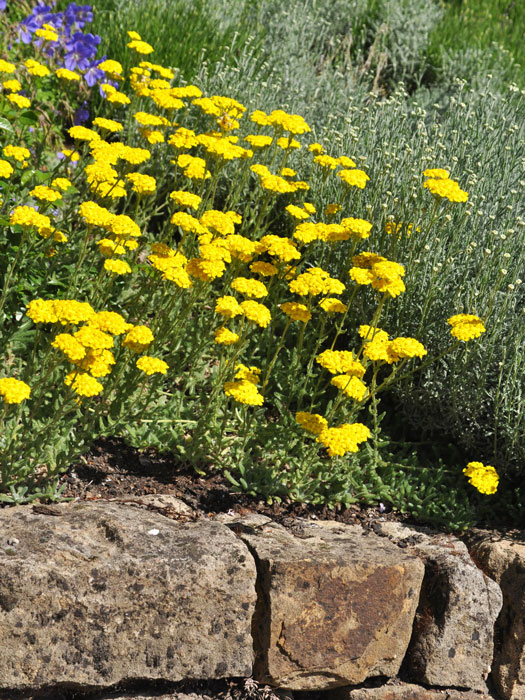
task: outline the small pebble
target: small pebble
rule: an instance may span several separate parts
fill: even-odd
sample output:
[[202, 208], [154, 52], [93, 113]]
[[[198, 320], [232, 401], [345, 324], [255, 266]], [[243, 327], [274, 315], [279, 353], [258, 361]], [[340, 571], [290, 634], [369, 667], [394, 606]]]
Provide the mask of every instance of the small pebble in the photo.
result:
[[152, 529], [148, 531], [147, 534], [152, 535], [158, 535], [160, 531], [157, 529]]

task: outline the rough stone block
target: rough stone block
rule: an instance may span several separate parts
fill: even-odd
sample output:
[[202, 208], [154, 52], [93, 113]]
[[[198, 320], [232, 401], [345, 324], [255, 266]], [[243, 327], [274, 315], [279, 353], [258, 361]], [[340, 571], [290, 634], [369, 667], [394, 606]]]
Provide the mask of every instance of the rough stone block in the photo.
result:
[[249, 546], [257, 561], [259, 597], [253, 628], [256, 655], [254, 676], [258, 681], [290, 690], [323, 689], [362, 682], [365, 678], [376, 675], [396, 675], [409, 642], [424, 566], [419, 558], [403, 552], [383, 538], [366, 534], [362, 527], [329, 522], [298, 521], [292, 534], [283, 527], [262, 516], [249, 516], [241, 519], [230, 518], [230, 526]]
[[497, 641], [492, 671], [492, 677], [498, 693], [508, 700], [525, 700], [525, 542], [507, 537], [499, 537], [487, 532], [478, 532], [469, 543], [473, 556], [486, 573], [500, 585], [503, 595], [503, 607], [496, 624], [496, 637]]
[[502, 604], [502, 595], [498, 584], [483, 573], [473, 562], [464, 543], [454, 537], [438, 533], [430, 534], [427, 528], [410, 528], [394, 521], [381, 524], [380, 530], [405, 547], [404, 551], [416, 553], [424, 560], [426, 569], [412, 639], [407, 653], [405, 668], [411, 681], [444, 687], [463, 687], [475, 690], [486, 690], [486, 680], [491, 668], [494, 645], [494, 625]]
[[256, 568], [246, 546], [226, 527], [217, 522], [180, 523], [137, 507], [98, 502], [53, 506], [58, 517], [33, 512], [30, 505], [0, 510], [0, 689], [17, 690], [57, 685], [90, 688], [104, 687], [134, 678], [176, 681], [186, 678], [214, 678], [251, 675], [253, 658], [251, 622], [256, 600], [255, 584]]
[[489, 700], [490, 695], [467, 691], [463, 691], [456, 689], [430, 689], [417, 685], [394, 681], [391, 683], [372, 688], [361, 688], [357, 689], [345, 688], [335, 691], [328, 700]]

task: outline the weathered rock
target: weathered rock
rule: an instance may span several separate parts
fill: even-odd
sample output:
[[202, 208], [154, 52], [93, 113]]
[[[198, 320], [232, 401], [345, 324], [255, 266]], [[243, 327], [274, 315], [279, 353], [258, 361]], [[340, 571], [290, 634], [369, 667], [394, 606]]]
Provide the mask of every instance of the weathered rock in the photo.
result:
[[502, 595], [498, 585], [484, 574], [473, 562], [465, 545], [455, 537], [439, 534], [429, 535], [427, 528], [412, 529], [395, 522], [385, 522], [380, 525], [380, 530], [405, 547], [404, 551], [416, 553], [425, 560], [425, 574], [411, 642], [406, 656], [405, 667], [410, 680], [431, 685], [445, 687], [462, 687], [478, 690], [486, 690], [485, 681], [490, 671], [493, 654], [494, 625], [502, 604]]
[[187, 516], [191, 516], [194, 512], [192, 508], [179, 498], [169, 494], [146, 494], [137, 498], [137, 502], [142, 502], [149, 506], [160, 509], [163, 509], [170, 513]]
[[255, 604], [255, 564], [245, 545], [225, 527], [216, 522], [180, 523], [140, 508], [110, 503], [54, 505], [53, 510], [59, 517], [35, 513], [29, 505], [0, 511], [0, 687], [15, 690], [65, 684], [70, 687], [104, 687], [134, 678], [176, 681], [186, 678], [215, 678], [251, 675], [253, 652], [250, 630]]
[[500, 641], [496, 646], [492, 672], [492, 676], [497, 691], [508, 700], [525, 700], [525, 542], [503, 537], [496, 538], [489, 533], [479, 532], [469, 543], [472, 555], [487, 574], [500, 585], [503, 595], [503, 607], [496, 624], [496, 639]]
[[396, 682], [377, 687], [353, 689], [349, 688], [342, 688], [330, 694], [331, 696], [329, 700], [488, 700], [489, 695], [477, 693], [470, 691], [462, 691], [455, 689], [428, 689], [418, 685]]
[[425, 566], [418, 558], [404, 553], [385, 539], [366, 534], [361, 527], [329, 522], [298, 521], [294, 529], [296, 536], [264, 516], [234, 517], [230, 517], [230, 527], [247, 543], [257, 560], [259, 597], [253, 628], [256, 657], [254, 676], [258, 681], [293, 690], [322, 689], [362, 682], [367, 677], [377, 675], [396, 675], [408, 644]]

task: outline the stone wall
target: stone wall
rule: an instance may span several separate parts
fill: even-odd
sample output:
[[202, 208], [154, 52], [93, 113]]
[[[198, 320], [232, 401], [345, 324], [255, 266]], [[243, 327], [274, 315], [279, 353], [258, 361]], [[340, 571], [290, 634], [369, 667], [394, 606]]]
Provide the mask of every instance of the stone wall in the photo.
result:
[[495, 689], [504, 700], [525, 700], [525, 544], [478, 534], [466, 545], [454, 537], [390, 522], [377, 522], [373, 530], [329, 521], [294, 520], [288, 529], [261, 515], [223, 515], [194, 521], [186, 507], [173, 501], [169, 508], [151, 498], [149, 506], [109, 502], [60, 504], [49, 508], [22, 506], [0, 510], [0, 696], [38, 697], [38, 693], [106, 691], [134, 681], [174, 683], [194, 679], [252, 678], [278, 693], [322, 690], [335, 700], [429, 700], [486, 697]]

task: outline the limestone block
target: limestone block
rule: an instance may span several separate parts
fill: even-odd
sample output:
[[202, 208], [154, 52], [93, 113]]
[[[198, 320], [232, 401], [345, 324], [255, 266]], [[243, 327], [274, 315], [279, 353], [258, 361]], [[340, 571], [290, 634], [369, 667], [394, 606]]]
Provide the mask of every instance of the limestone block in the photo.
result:
[[383, 538], [366, 534], [361, 527], [329, 522], [297, 521], [293, 534], [264, 516], [233, 517], [229, 525], [248, 545], [257, 560], [259, 597], [253, 626], [256, 657], [254, 676], [257, 681], [292, 690], [320, 690], [344, 685], [361, 683], [367, 677], [378, 675], [395, 675], [399, 669], [409, 641], [424, 569], [421, 559], [403, 552]]
[[18, 690], [65, 684], [69, 687], [99, 688], [138, 678], [176, 681], [186, 678], [214, 678], [251, 675], [253, 658], [251, 621], [255, 605], [255, 564], [245, 545], [226, 527], [216, 522], [181, 523], [144, 509], [115, 503], [76, 503], [52, 506], [58, 517], [34, 512], [30, 505], [0, 510], [0, 689]]
[[509, 538], [493, 536], [489, 533], [480, 532], [469, 545], [473, 556], [488, 576], [494, 579], [500, 585], [503, 595], [503, 608], [496, 624], [496, 637], [498, 641], [495, 652], [492, 675], [496, 689], [500, 695], [508, 700], [525, 700], [525, 542]]
[[416, 553], [424, 559], [426, 569], [411, 643], [407, 653], [405, 668], [411, 681], [444, 687], [463, 687], [475, 690], [486, 690], [485, 682], [491, 667], [494, 645], [494, 625], [502, 605], [502, 594], [497, 583], [485, 575], [473, 562], [464, 543], [454, 537], [438, 533], [430, 534], [427, 528], [413, 529], [396, 522], [385, 522], [380, 525], [380, 530], [405, 547], [404, 551]]
[[386, 684], [379, 687], [354, 689], [350, 688], [343, 688], [333, 692], [328, 700], [489, 700], [489, 695], [470, 691], [463, 691], [456, 689], [430, 689], [417, 685], [394, 681], [390, 684]]

